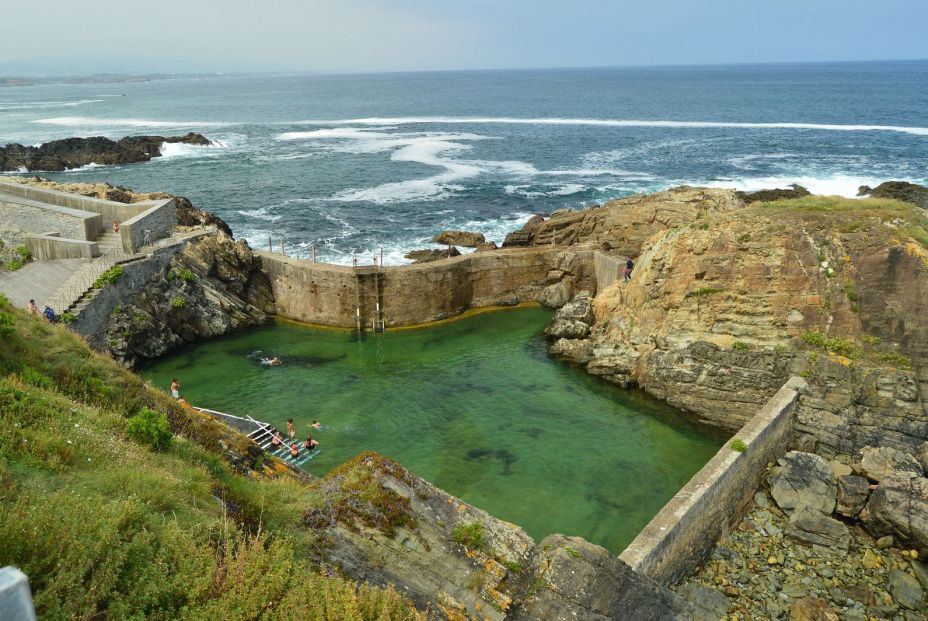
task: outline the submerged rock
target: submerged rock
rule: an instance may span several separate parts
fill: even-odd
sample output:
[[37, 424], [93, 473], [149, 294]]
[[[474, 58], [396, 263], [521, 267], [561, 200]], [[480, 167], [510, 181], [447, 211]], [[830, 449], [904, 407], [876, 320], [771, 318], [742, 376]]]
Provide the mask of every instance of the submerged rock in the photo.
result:
[[202, 134], [191, 132], [185, 135], [169, 137], [155, 136], [129, 136], [116, 141], [103, 137], [70, 138], [48, 142], [36, 147], [17, 144], [9, 144], [0, 148], [0, 170], [13, 170], [24, 168], [29, 171], [62, 171], [81, 167], [89, 164], [110, 165], [117, 165], [147, 161], [155, 157], [160, 157], [162, 143], [180, 143], [204, 146], [214, 144]]

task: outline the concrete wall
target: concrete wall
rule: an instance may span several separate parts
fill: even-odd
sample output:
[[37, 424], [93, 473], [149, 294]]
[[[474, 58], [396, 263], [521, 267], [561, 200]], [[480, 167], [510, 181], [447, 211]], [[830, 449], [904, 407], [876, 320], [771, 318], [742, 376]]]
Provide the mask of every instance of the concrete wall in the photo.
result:
[[123, 244], [123, 250], [127, 252], [134, 252], [144, 245], [145, 230], [150, 231], [150, 242], [170, 236], [173, 227], [177, 225], [176, 209], [174, 199], [169, 199], [161, 201], [141, 203], [137, 204], [148, 208], [120, 224], [120, 232]]
[[593, 253], [595, 274], [597, 283], [597, 294], [604, 291], [609, 286], [621, 278], [622, 278], [626, 261], [626, 257], [607, 254], [600, 251], [594, 251]]
[[40, 202], [0, 193], [0, 229], [19, 231], [27, 233], [38, 234], [50, 231], [58, 232], [62, 236], [80, 240], [95, 240], [102, 228], [102, 217], [95, 213], [71, 208], [47, 205]]
[[622, 553], [619, 557], [638, 572], [648, 576], [663, 584], [672, 584], [687, 576], [706, 556], [727, 530], [743, 516], [764, 474], [766, 465], [779, 457], [785, 452], [794, 412], [800, 392], [806, 389], [806, 381], [794, 376], [733, 436], [748, 445], [746, 452], [737, 452], [727, 443], [662, 509]]
[[[421, 264], [381, 268], [379, 279], [383, 316], [387, 327], [414, 325], [449, 317], [474, 307], [516, 303], [538, 299], [547, 275], [560, 249], [546, 247], [509, 249], [477, 253]], [[361, 295], [361, 313], [363, 324], [369, 327], [375, 311], [376, 289], [373, 275], [357, 276], [353, 268], [284, 257], [278, 254], [257, 253], [272, 284], [279, 315], [310, 323], [351, 328], [355, 327], [359, 290]]]
[[50, 260], [84, 258], [88, 259], [100, 256], [100, 250], [96, 242], [67, 238], [63, 238], [56, 234], [49, 233], [44, 235], [31, 235], [26, 238], [27, 246], [33, 258], [42, 261]]
[[39, 188], [23, 184], [8, 182], [0, 182], [0, 190], [39, 202], [61, 207], [86, 211], [101, 215], [105, 227], [111, 225], [113, 220], [122, 221], [135, 216], [151, 208], [152, 202], [128, 204], [54, 190]]

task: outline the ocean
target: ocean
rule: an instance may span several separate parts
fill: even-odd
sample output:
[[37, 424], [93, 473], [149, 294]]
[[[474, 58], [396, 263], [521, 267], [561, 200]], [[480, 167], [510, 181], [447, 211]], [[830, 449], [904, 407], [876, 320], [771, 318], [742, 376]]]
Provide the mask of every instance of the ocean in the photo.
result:
[[165, 191], [189, 197], [195, 205], [220, 215], [255, 248], [267, 248], [268, 236], [285, 241], [289, 254], [307, 257], [316, 243], [320, 260], [349, 264], [354, 256], [366, 261], [383, 250], [386, 264], [399, 264], [407, 251], [428, 246], [430, 237], [446, 229], [478, 230], [497, 243], [534, 213], [581, 207], [630, 194], [655, 191], [682, 184], [757, 189], [800, 183], [815, 193], [855, 196], [859, 187], [893, 179], [928, 184], [928, 61], [902, 62], [405, 73], [358, 75], [295, 75], [223, 76], [114, 84], [49, 85], [0, 88], [0, 143], [34, 144], [72, 136], [203, 133], [218, 146], [167, 145], [162, 159], [125, 166], [97, 166], [43, 175], [59, 181], [107, 182], [141, 191]]

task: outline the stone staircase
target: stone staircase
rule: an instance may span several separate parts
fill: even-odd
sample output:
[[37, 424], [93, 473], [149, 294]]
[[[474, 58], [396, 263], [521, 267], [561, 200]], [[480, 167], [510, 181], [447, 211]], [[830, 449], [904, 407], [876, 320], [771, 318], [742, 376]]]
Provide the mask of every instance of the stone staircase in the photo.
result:
[[120, 233], [116, 233], [111, 230], [106, 230], [96, 238], [96, 242], [102, 252], [117, 250], [118, 251], [122, 251], [122, 239]]
[[[100, 257], [89, 260], [78, 268], [59, 288], [54, 295], [48, 305], [52, 307], [58, 315], [68, 311], [77, 317], [92, 298], [87, 295], [93, 288], [95, 282], [102, 274], [114, 266], [145, 258], [148, 255], [128, 253], [121, 251], [121, 240], [118, 248], [108, 247]], [[112, 234], [118, 239], [118, 234]]]

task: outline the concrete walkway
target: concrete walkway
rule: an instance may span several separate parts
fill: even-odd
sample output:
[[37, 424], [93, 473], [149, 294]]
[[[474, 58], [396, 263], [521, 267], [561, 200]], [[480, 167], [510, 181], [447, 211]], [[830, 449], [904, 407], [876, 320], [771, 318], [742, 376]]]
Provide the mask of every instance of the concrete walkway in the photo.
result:
[[7, 296], [14, 305], [24, 309], [30, 298], [34, 299], [40, 310], [47, 304], [65, 281], [84, 264], [88, 263], [88, 259], [68, 259], [62, 260], [29, 262], [20, 269], [12, 272], [0, 271], [0, 292]]

